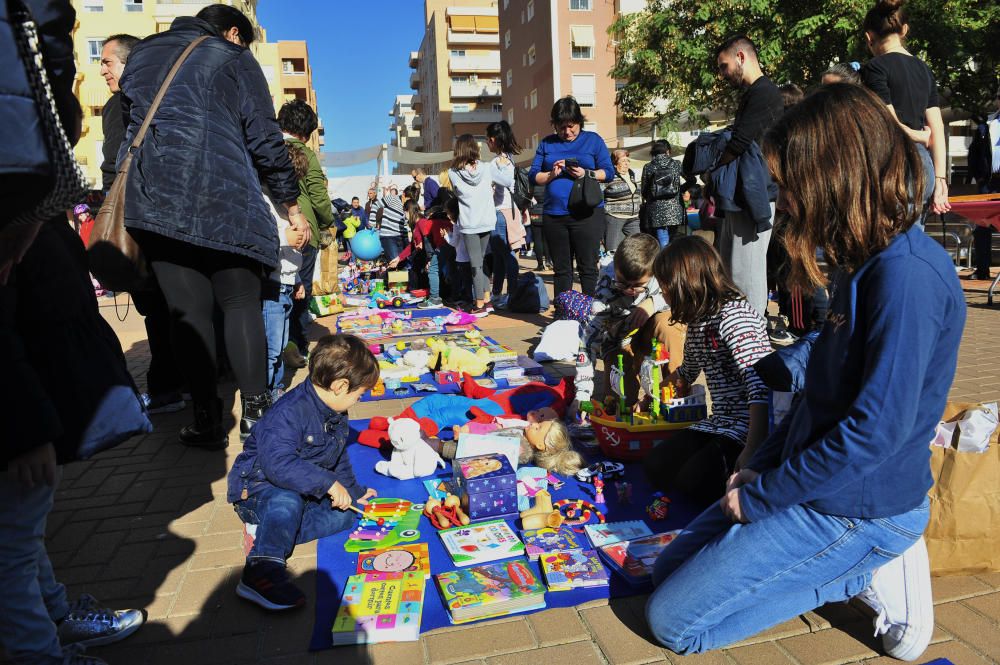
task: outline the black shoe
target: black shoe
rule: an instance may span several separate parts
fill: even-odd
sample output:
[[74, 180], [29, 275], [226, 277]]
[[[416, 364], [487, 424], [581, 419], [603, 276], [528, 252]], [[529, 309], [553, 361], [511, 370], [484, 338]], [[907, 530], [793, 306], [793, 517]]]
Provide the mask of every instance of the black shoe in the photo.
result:
[[179, 434], [179, 439], [184, 445], [207, 449], [224, 449], [228, 443], [226, 435], [222, 425], [222, 399], [214, 398], [208, 405], [201, 405], [195, 404], [195, 420], [193, 424], [183, 427]]
[[770, 340], [779, 344], [789, 344], [795, 341], [797, 338], [786, 329], [782, 327], [783, 328], [777, 328], [769, 333]]
[[240, 436], [242, 442], [249, 436], [252, 428], [257, 422], [271, 406], [271, 397], [269, 393], [264, 392], [259, 394], [242, 397], [242, 415], [240, 425]]
[[269, 610], [285, 610], [303, 606], [307, 603], [303, 592], [290, 582], [284, 563], [268, 560], [247, 561], [236, 590], [237, 595]]

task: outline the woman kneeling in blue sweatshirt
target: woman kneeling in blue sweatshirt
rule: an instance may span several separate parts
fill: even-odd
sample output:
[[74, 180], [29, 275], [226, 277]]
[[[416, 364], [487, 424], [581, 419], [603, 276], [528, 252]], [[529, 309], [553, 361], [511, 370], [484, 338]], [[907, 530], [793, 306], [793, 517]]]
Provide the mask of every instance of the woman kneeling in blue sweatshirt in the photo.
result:
[[764, 153], [780, 189], [779, 206], [788, 217], [786, 244], [791, 262], [790, 282], [809, 291], [828, 281], [814, 259], [819, 247], [832, 267], [830, 312], [809, 360], [803, 397], [797, 408], [730, 480], [724, 498], [693, 521], [657, 560], [653, 580], [656, 586], [645, 611], [653, 633], [662, 644], [679, 653], [695, 653], [726, 646], [821, 605], [859, 596], [877, 612], [876, 627], [888, 655], [909, 661], [921, 656], [934, 629], [927, 551], [921, 535], [928, 521], [929, 441], [943, 411], [956, 366], [967, 307], [951, 260], [938, 244], [913, 224], [921, 212], [923, 181], [921, 159], [892, 116], [875, 96], [858, 86], [839, 84], [823, 88], [789, 111], [765, 136]]

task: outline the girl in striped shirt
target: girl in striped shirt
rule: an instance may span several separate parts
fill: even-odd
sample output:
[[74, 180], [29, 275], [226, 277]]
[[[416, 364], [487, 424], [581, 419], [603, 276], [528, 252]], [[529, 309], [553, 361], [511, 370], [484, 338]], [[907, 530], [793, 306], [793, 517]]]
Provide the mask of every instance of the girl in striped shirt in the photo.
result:
[[667, 379], [676, 385], [690, 385], [704, 370], [713, 413], [651, 451], [644, 461], [644, 468], [652, 484], [663, 491], [679, 490], [705, 503], [719, 499], [724, 493], [728, 477], [749, 459], [757, 445], [767, 434], [767, 389], [753, 368], [754, 364], [772, 351], [764, 319], [749, 303], [733, 282], [716, 250], [699, 237], [687, 236], [675, 239], [659, 253], [654, 263], [654, 274], [669, 308], [672, 322], [687, 325], [683, 364]]

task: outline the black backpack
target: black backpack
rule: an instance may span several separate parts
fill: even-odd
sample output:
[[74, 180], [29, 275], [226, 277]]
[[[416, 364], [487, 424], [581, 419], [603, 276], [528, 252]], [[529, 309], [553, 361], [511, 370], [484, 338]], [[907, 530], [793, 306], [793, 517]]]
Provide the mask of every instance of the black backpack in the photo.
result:
[[536, 314], [546, 311], [549, 307], [550, 302], [544, 282], [540, 276], [536, 276], [533, 272], [526, 272], [519, 275], [517, 282], [509, 294], [507, 306], [510, 312]]
[[514, 178], [514, 184], [512, 194], [512, 200], [517, 209], [522, 212], [531, 206], [533, 189], [529, 177], [530, 168], [519, 168], [515, 167]]
[[648, 198], [655, 200], [660, 200], [671, 199], [679, 195], [678, 180], [677, 176], [670, 174], [656, 176], [649, 184], [648, 189]]

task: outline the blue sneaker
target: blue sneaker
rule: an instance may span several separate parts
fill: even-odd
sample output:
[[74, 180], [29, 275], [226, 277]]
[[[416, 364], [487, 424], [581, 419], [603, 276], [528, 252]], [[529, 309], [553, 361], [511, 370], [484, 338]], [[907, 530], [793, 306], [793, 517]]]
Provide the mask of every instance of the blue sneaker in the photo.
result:
[[280, 562], [264, 559], [247, 561], [236, 590], [237, 595], [266, 609], [276, 611], [291, 609], [306, 605], [306, 598], [303, 592], [290, 581], [285, 565]]

